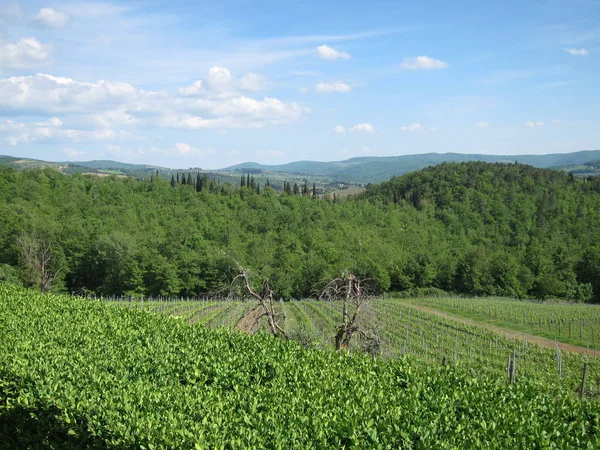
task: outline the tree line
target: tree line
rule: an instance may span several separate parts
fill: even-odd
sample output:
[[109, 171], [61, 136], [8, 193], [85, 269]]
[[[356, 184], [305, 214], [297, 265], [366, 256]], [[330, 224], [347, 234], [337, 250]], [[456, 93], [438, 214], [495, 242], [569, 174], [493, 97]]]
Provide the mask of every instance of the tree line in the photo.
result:
[[[226, 291], [238, 272], [232, 259], [268, 281], [278, 297], [287, 298], [313, 296], [319, 287], [347, 271], [370, 281], [375, 292], [400, 291], [417, 294], [445, 291], [469, 295], [493, 295], [514, 297], [559, 298], [575, 301], [600, 300], [600, 182], [595, 179], [579, 180], [558, 172], [516, 164], [474, 163], [438, 165], [370, 187], [360, 196], [335, 202], [317, 198], [310, 186], [288, 186], [289, 195], [283, 195], [268, 186], [259, 186], [248, 173], [237, 185], [219, 183], [200, 173], [164, 180], [155, 175], [149, 180], [78, 175], [66, 176], [48, 169], [25, 171], [0, 169], [0, 280], [58, 291], [92, 292], [105, 295], [201, 295]], [[45, 257], [44, 270], [39, 265]]]

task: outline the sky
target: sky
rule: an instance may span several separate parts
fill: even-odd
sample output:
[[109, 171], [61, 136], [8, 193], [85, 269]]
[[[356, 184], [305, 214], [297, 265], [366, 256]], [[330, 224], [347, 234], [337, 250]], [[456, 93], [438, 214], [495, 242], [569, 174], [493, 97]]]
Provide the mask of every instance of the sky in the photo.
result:
[[246, 161], [275, 164], [301, 160], [335, 161], [362, 156], [389, 156], [435, 152], [448, 152], [520, 155], [570, 152], [600, 148], [600, 0], [410, 1], [257, 1], [166, 1], [72, 2], [31, 0], [16, 2], [0, 0], [0, 154], [54, 161], [106, 159], [179, 168], [216, 169]]

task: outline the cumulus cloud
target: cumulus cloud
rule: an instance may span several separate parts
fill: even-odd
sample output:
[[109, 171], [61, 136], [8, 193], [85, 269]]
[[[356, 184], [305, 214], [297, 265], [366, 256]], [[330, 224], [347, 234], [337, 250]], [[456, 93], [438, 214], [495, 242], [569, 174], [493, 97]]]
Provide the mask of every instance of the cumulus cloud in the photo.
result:
[[489, 125], [489, 123], [485, 121], [479, 121], [476, 125], [476, 127], [481, 128], [487, 128]]
[[552, 125], [558, 125], [560, 124], [560, 120], [556, 119], [555, 119], [551, 121]]
[[[141, 90], [130, 84], [100, 80], [96, 82], [81, 82], [68, 78], [41, 74], [0, 79], [0, 109], [21, 115], [76, 115], [89, 125], [100, 127], [129, 126], [156, 126], [193, 129], [210, 128], [261, 127], [267, 124], [289, 123], [298, 119], [310, 110], [292, 102], [285, 102], [273, 97], [254, 98], [231, 91], [226, 95], [221, 95], [223, 91], [216, 92], [203, 90], [204, 84], [202, 80], [180, 89], [174, 95], [164, 91], [158, 92]], [[229, 71], [218, 68], [210, 73], [208, 79], [209, 87], [223, 88], [231, 80]], [[247, 89], [257, 88], [257, 78], [251, 76]]]
[[262, 75], [254, 73], [249, 73], [240, 79], [240, 89], [248, 91], [257, 91], [265, 89], [266, 85], [266, 80]]
[[367, 123], [360, 123], [350, 128], [349, 132], [352, 133], [361, 132], [372, 133], [376, 130], [375, 129], [371, 124]]
[[38, 41], [34, 38], [23, 38], [13, 44], [0, 40], [0, 69], [26, 69], [36, 67], [46, 66], [52, 62], [52, 56], [54, 48], [51, 44], [45, 44]]
[[347, 53], [333, 49], [333, 48], [326, 45], [322, 45], [317, 47], [317, 54], [319, 58], [327, 60], [346, 59], [350, 59], [351, 55]]
[[529, 128], [543, 127], [544, 126], [544, 122], [542, 121], [532, 122], [534, 121], [529, 121], [525, 123], [525, 126]]
[[179, 89], [180, 95], [189, 96], [215, 96], [224, 98], [237, 96], [241, 91], [255, 91], [264, 90], [267, 86], [267, 82], [264, 76], [256, 73], [249, 72], [241, 78], [234, 77], [226, 67], [215, 66], [209, 69], [205, 80], [198, 80], [188, 86]]
[[89, 116], [89, 117], [93, 123], [99, 126], [108, 128], [109, 127], [119, 126], [124, 125], [133, 125], [139, 122], [137, 118], [132, 115], [121, 109], [112, 110], [97, 114], [93, 114]]
[[185, 87], [179, 88], [179, 93], [182, 95], [189, 96], [193, 96], [198, 95], [204, 92], [204, 88], [203, 85], [202, 80], [198, 80], [196, 81], [190, 85]]
[[0, 122], [0, 135], [5, 136], [2, 140], [12, 146], [16, 146], [21, 144], [41, 142], [85, 142], [103, 140], [109, 140], [117, 138], [119, 135], [115, 130], [109, 129], [81, 130], [62, 127], [63, 123], [60, 119], [53, 117], [47, 121], [41, 122], [18, 122], [7, 120]]
[[41, 8], [31, 21], [31, 25], [38, 28], [45, 28], [58, 29], [66, 27], [70, 23], [71, 19], [70, 15], [67, 12], [57, 11], [51, 8]]
[[572, 55], [577, 56], [585, 56], [589, 55], [589, 53], [587, 49], [583, 48], [579, 49], [573, 48], [569, 48], [565, 49], [565, 51]]
[[340, 82], [326, 83], [322, 82], [317, 84], [315, 88], [317, 92], [324, 93], [336, 92], [341, 93], [351, 92], [351, 87], [347, 84]]
[[366, 123], [361, 123], [351, 127], [347, 129], [345, 127], [337, 125], [334, 129], [334, 134], [355, 133], [362, 133], [360, 132], [369, 133], [374, 133], [375, 129], [372, 124]]
[[443, 69], [448, 67], [448, 63], [438, 60], [432, 58], [427, 56], [416, 56], [418, 57], [405, 58], [400, 65], [400, 68], [406, 70], [422, 70]]
[[231, 89], [232, 79], [231, 72], [227, 68], [215, 66], [209, 69], [208, 78], [207, 80], [210, 87], [218, 91], [226, 91]]
[[419, 123], [416, 123], [412, 124], [400, 127], [401, 132], [422, 132], [426, 129]]
[[41, 113], [73, 113], [80, 112], [84, 113], [98, 109], [111, 109], [112, 106], [126, 102], [148, 102], [150, 93], [138, 90], [133, 86], [127, 83], [115, 83], [102, 80], [93, 83], [81, 82], [68, 78], [39, 73], [32, 76], [23, 76], [0, 79], [0, 107], [17, 112], [24, 113], [30, 112]]

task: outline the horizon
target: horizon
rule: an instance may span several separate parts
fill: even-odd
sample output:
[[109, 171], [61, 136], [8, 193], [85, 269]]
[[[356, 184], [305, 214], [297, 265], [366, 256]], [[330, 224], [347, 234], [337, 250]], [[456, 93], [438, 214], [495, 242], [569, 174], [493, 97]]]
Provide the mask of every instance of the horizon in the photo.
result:
[[465, 1], [458, 7], [439, 1], [417, 2], [309, 2], [301, 6], [271, 2], [250, 3], [238, 0], [200, 5], [183, 1], [96, 2], [35, 0], [8, 3], [0, 7], [0, 151], [15, 157], [57, 162], [107, 160], [172, 168], [193, 167], [214, 170], [246, 162], [273, 165], [302, 161], [334, 162], [359, 157], [384, 157], [450, 153], [515, 156], [577, 152], [600, 147], [600, 96], [596, 84], [600, 70], [600, 27], [593, 17], [600, 17], [600, 1], [583, 0], [488, 4]]
[[112, 159], [85, 159], [75, 160], [61, 159], [57, 160], [32, 158], [24, 156], [17, 156], [5, 154], [0, 154], [0, 157], [19, 158], [25, 160], [33, 160], [57, 164], [62, 163], [77, 165], [77, 163], [87, 163], [101, 161], [152, 166], [160, 168], [179, 171], [183, 171], [193, 169], [198, 169], [205, 172], [225, 170], [234, 167], [246, 164], [256, 164], [265, 167], [278, 167], [290, 164], [299, 163], [341, 163], [356, 159], [367, 158], [388, 158], [409, 157], [431, 155], [466, 155], [479, 156], [502, 157], [522, 157], [563, 155], [567, 155], [596, 152], [600, 151], [600, 149], [587, 149], [573, 152], [563, 152], [532, 154], [493, 154], [471, 153], [447, 152], [432, 152], [416, 154], [378, 156], [374, 155], [361, 155], [339, 160], [296, 160], [278, 164], [262, 163], [255, 161], [245, 161], [227, 166], [216, 167], [212, 168], [195, 166], [186, 168], [182, 167], [173, 167], [165, 165], [151, 164], [142, 161], [134, 162], [129, 162]]

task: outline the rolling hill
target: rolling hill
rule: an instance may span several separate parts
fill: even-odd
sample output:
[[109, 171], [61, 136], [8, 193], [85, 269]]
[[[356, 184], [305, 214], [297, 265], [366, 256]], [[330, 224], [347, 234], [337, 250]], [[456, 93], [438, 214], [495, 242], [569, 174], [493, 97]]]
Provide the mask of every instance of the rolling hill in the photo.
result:
[[144, 178], [158, 170], [163, 177], [169, 177], [178, 172], [205, 172], [222, 182], [237, 183], [241, 173], [250, 173], [263, 185], [269, 180], [272, 186], [280, 188], [284, 181], [302, 183], [306, 182], [334, 188], [338, 183], [365, 184], [381, 182], [397, 176], [446, 162], [463, 162], [474, 161], [511, 163], [516, 161], [540, 168], [549, 168], [573, 173], [580, 176], [600, 176], [600, 150], [538, 155], [493, 155], [450, 153], [434, 153], [385, 157], [357, 157], [342, 161], [323, 162], [317, 161], [299, 161], [278, 165], [265, 165], [254, 162], [248, 162], [216, 170], [203, 171], [198, 168], [188, 169], [173, 169], [152, 165], [126, 163], [108, 160], [51, 162], [39, 160], [0, 155], [0, 166], [8, 166], [20, 169], [28, 169], [48, 167], [67, 174], [84, 173], [103, 175], [132, 176]]
[[474, 161], [507, 163], [516, 161], [540, 168], [551, 168], [560, 169], [567, 166], [585, 165], [589, 162], [600, 158], [600, 150], [582, 151], [572, 153], [539, 155], [493, 155], [450, 153], [432, 153], [416, 155], [408, 155], [388, 157], [359, 157], [341, 161], [327, 162], [301, 161], [278, 165], [263, 165], [253, 162], [248, 162], [222, 169], [218, 172], [242, 172], [250, 170], [256, 171], [293, 173], [300, 174], [326, 176], [334, 178], [339, 181], [362, 183], [377, 183], [399, 175], [446, 162], [461, 162]]

